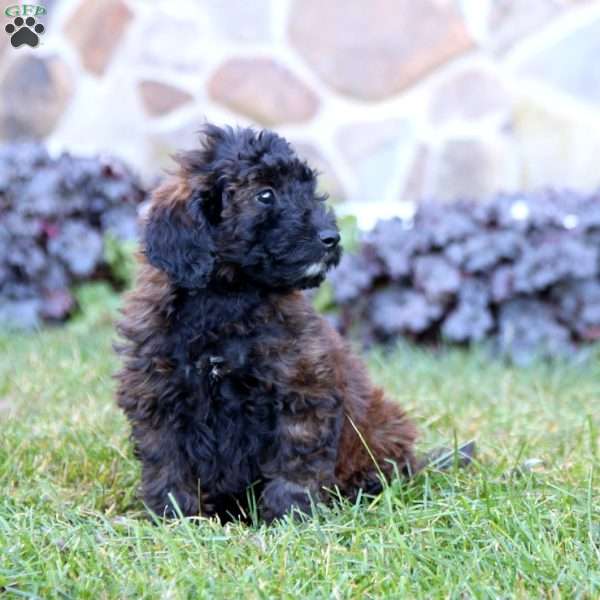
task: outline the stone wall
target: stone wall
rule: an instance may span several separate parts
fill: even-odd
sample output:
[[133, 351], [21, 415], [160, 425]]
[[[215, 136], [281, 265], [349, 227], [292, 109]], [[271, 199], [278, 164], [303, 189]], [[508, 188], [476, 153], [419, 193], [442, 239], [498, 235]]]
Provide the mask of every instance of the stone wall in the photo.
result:
[[289, 138], [306, 157], [323, 172], [323, 184], [335, 199], [345, 200], [353, 211], [360, 203], [365, 218], [410, 210], [410, 203], [426, 198], [484, 197], [492, 193], [552, 185], [588, 190], [600, 185], [600, 0], [85, 0], [46, 0], [48, 15], [40, 20], [47, 26], [38, 48], [12, 48], [4, 31], [0, 43], [0, 136], [5, 139], [27, 136], [46, 138], [54, 150], [65, 148], [84, 153], [106, 151], [121, 155], [150, 179], [170, 164], [171, 152], [195, 144], [195, 132], [204, 121], [272, 126]]

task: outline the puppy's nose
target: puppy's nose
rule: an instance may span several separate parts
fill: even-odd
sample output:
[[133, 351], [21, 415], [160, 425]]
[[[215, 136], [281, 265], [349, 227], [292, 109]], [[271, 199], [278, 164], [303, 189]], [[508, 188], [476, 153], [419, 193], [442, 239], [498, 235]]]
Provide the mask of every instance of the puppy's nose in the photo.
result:
[[328, 248], [334, 248], [339, 243], [340, 239], [340, 234], [335, 230], [331, 229], [329, 230], [324, 230], [319, 233], [319, 238], [322, 243]]

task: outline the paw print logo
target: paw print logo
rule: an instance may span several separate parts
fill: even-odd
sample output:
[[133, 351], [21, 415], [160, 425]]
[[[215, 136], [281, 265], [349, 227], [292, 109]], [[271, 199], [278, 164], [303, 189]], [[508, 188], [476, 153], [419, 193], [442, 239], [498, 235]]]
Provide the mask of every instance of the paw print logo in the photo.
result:
[[36, 24], [36, 20], [32, 17], [28, 17], [25, 21], [22, 17], [16, 17], [13, 22], [6, 25], [5, 30], [11, 37], [10, 39], [12, 46], [16, 48], [24, 44], [35, 48], [39, 42], [39, 35], [43, 34], [45, 30], [44, 26], [41, 24]]

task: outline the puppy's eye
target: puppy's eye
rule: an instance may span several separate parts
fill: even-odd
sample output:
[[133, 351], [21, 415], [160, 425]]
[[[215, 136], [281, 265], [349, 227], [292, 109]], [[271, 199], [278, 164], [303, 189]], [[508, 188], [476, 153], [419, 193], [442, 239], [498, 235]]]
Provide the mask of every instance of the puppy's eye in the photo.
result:
[[268, 189], [265, 189], [258, 193], [255, 198], [260, 202], [267, 205], [273, 203], [275, 197], [273, 191]]

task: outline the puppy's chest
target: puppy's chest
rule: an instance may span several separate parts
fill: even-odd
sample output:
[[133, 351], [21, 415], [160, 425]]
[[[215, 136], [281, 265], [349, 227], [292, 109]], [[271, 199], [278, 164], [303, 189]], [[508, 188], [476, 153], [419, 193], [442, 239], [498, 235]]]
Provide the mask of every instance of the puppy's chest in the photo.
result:
[[185, 336], [184, 344], [176, 345], [179, 356], [176, 362], [186, 366], [189, 395], [188, 414], [197, 430], [203, 434], [197, 438], [203, 441], [202, 460], [198, 461], [203, 481], [211, 481], [217, 491], [225, 493], [237, 493], [260, 477], [261, 465], [270, 460], [274, 447], [280, 407], [278, 400], [276, 369], [271, 354], [279, 354], [281, 341], [286, 335], [280, 323], [272, 322], [260, 311], [250, 305], [243, 311], [235, 304], [215, 306], [211, 299], [198, 299], [193, 306], [187, 306], [180, 320]]
[[274, 358], [289, 353], [290, 332], [287, 322], [275, 317], [271, 306], [260, 297], [245, 297], [240, 300], [207, 295], [188, 298], [180, 308], [177, 330], [183, 333], [183, 344], [176, 343], [174, 347], [183, 349], [182, 361], [193, 366], [197, 374], [210, 383], [234, 386], [246, 391], [264, 384], [268, 387], [278, 367]]
[[223, 339], [204, 348], [194, 358], [201, 384], [195, 396], [194, 416], [199, 428], [206, 432], [206, 437], [212, 441], [209, 460], [204, 460], [200, 470], [204, 480], [212, 481], [213, 488], [220, 493], [237, 494], [243, 492], [247, 486], [261, 478], [261, 466], [270, 461], [276, 445], [276, 434], [280, 410], [276, 391], [256, 359], [256, 340], [250, 339], [231, 338]]
[[184, 339], [173, 345], [178, 356], [176, 362], [186, 368], [192, 388], [199, 387], [196, 397], [198, 416], [202, 417], [203, 411], [230, 414], [236, 413], [235, 420], [240, 421], [250, 420], [254, 426], [267, 421], [271, 426], [276, 412], [281, 409], [280, 400], [281, 390], [285, 389], [297, 362], [297, 340], [288, 320], [280, 316], [269, 302], [260, 297], [252, 297], [237, 301], [233, 298], [222, 299], [218, 296], [203, 295], [188, 298], [179, 308], [177, 331], [183, 334]]
[[233, 402], [245, 402], [249, 404], [261, 404], [263, 397], [269, 397], [272, 401], [278, 387], [285, 384], [285, 375], [277, 361], [287, 355], [287, 350], [276, 334], [270, 335], [264, 330], [259, 334], [249, 334], [241, 336], [235, 334], [228, 336], [223, 333], [219, 339], [195, 348], [190, 348], [191, 359], [209, 395], [226, 403]]

